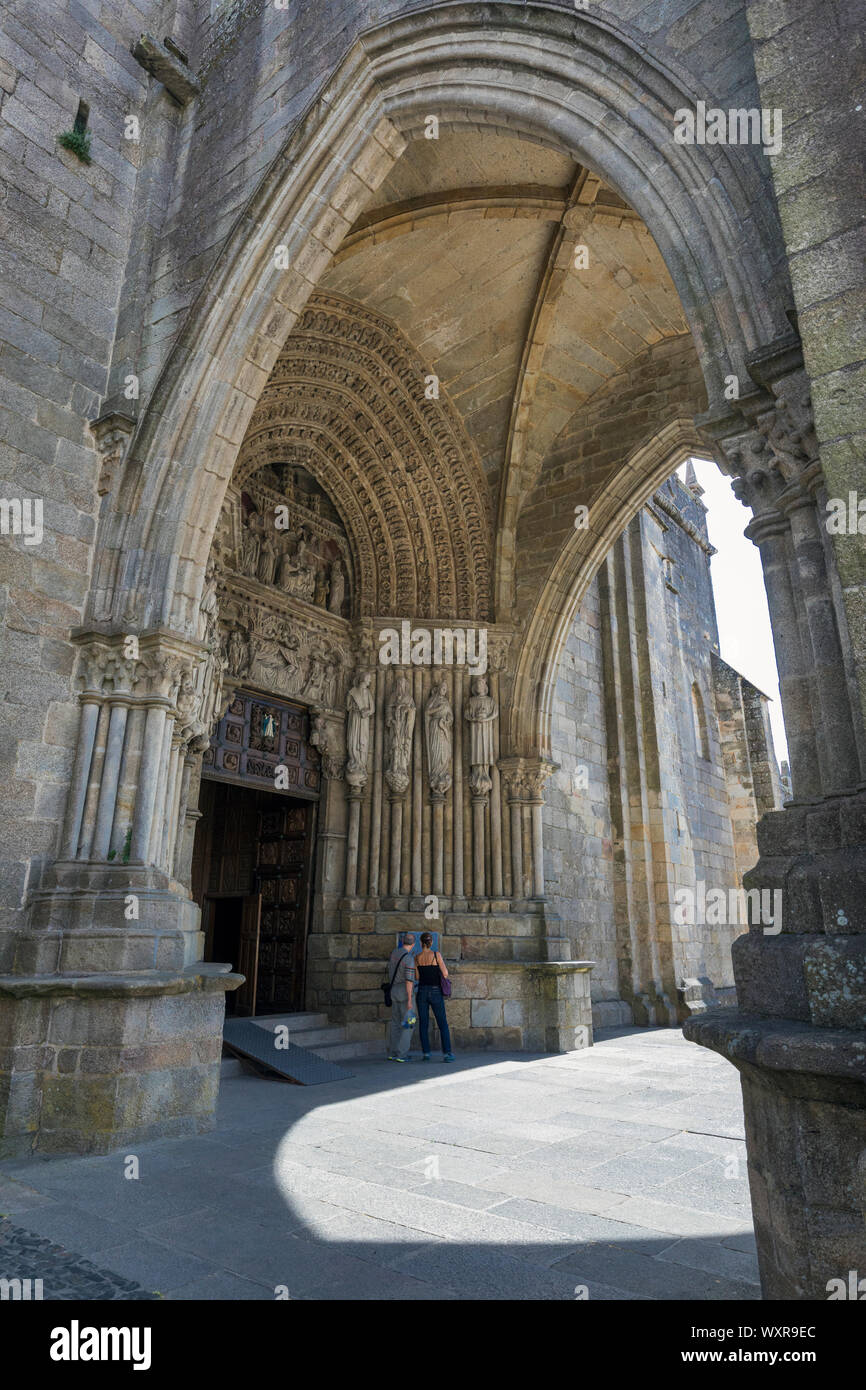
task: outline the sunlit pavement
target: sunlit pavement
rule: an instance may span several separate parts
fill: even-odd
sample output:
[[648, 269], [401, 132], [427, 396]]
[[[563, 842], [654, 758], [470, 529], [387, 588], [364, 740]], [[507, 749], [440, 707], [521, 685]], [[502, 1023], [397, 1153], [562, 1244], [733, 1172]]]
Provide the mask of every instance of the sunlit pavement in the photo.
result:
[[[724, 1059], [685, 1042], [676, 1030], [604, 1031], [592, 1049], [563, 1056], [490, 1053], [459, 1056], [453, 1067], [416, 1058], [406, 1066], [367, 1058], [350, 1064], [356, 1074], [347, 1081], [305, 1088], [249, 1076], [223, 1082], [217, 1128], [207, 1136], [138, 1146], [139, 1178], [127, 1178], [128, 1156], [0, 1162], [0, 1210], [16, 1230], [46, 1237], [63, 1249], [54, 1293], [43, 1269], [46, 1298], [105, 1297], [92, 1270], [172, 1299], [605, 1299], [759, 1299], [737, 1073]], [[69, 1282], [70, 1257], [83, 1259], [92, 1273], [88, 1291]], [[3, 1269], [3, 1275], [26, 1277], [27, 1269]]]

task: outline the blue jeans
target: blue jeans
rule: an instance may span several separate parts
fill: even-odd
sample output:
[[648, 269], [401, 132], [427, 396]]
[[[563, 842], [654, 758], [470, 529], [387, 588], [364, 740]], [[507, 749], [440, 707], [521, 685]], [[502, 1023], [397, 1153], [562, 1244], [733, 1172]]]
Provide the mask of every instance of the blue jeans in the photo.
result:
[[423, 1053], [428, 1054], [430, 1050], [429, 1037], [429, 1015], [428, 1008], [432, 1009], [440, 1034], [444, 1053], [451, 1053], [451, 1042], [442, 992], [440, 987], [420, 985], [417, 990], [417, 1003], [418, 1023]]

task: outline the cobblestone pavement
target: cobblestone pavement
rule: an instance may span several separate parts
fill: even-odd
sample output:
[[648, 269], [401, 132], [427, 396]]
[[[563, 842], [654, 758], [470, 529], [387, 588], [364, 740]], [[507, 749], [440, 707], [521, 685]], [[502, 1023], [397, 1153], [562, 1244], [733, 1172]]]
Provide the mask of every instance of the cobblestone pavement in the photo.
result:
[[[564, 1056], [464, 1054], [453, 1067], [361, 1059], [349, 1081], [304, 1088], [248, 1075], [222, 1083], [218, 1128], [204, 1137], [139, 1145], [139, 1178], [124, 1178], [126, 1153], [97, 1158], [6, 1161], [0, 1164], [0, 1208], [17, 1227], [79, 1254], [52, 1256], [58, 1290], [65, 1259], [114, 1292], [81, 1294], [77, 1274], [56, 1297], [148, 1297], [157, 1291], [170, 1299], [311, 1299], [748, 1300], [759, 1299], [737, 1072], [722, 1058], [686, 1043], [676, 1029], [605, 1031], [592, 1049]], [[151, 1294], [130, 1292], [128, 1280]]]
[[44, 1238], [14, 1225], [5, 1217], [0, 1222], [0, 1279], [7, 1280], [5, 1298], [40, 1299], [44, 1301], [90, 1300], [105, 1301], [155, 1299], [157, 1295], [118, 1275], [98, 1268], [89, 1261]]

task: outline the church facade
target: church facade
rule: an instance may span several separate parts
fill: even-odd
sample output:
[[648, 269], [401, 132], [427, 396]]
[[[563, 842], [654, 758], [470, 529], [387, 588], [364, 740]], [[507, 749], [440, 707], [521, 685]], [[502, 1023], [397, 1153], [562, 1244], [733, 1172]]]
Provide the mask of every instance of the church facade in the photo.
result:
[[[864, 1157], [864, 568], [859, 530], [827, 531], [827, 507], [862, 486], [862, 225], [847, 129], [856, 15], [743, 0], [722, 20], [711, 0], [666, 9], [653, 3], [276, 6], [263, 0], [142, 0], [101, 10], [39, 2], [3, 16], [7, 56], [0, 60], [3, 202], [3, 570], [6, 769], [0, 933], [0, 1153], [95, 1152], [208, 1127], [216, 1100], [224, 1015], [324, 1011], [359, 1045], [380, 1045], [382, 967], [400, 929], [432, 927], [455, 973], [452, 1019], [459, 1046], [559, 1051], [591, 1045], [593, 1023], [673, 1024], [741, 1069], [765, 1293], [810, 1298], [859, 1248]], [[791, 786], [783, 799], [763, 695], [719, 657], [705, 515], [689, 458], [712, 458], [732, 480], [764, 569], [790, 754]], [[762, 118], [728, 123], [745, 138], [683, 139], [681, 113], [702, 104]], [[770, 915], [743, 915], [741, 888], [773, 903]], [[809, 61], [796, 93], [785, 79], [794, 54]]]

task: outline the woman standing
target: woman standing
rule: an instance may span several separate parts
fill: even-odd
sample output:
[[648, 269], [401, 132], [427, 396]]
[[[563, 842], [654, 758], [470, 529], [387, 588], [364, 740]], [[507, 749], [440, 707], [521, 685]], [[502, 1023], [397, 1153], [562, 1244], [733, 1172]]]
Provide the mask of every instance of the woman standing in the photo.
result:
[[454, 1062], [441, 982], [448, 979], [448, 972], [441, 954], [432, 949], [432, 933], [426, 932], [420, 936], [421, 950], [416, 958], [417, 982], [417, 1003], [418, 1021], [424, 1061], [430, 1060], [429, 1029], [429, 1009], [431, 1007], [440, 1033], [443, 1049], [443, 1062]]

